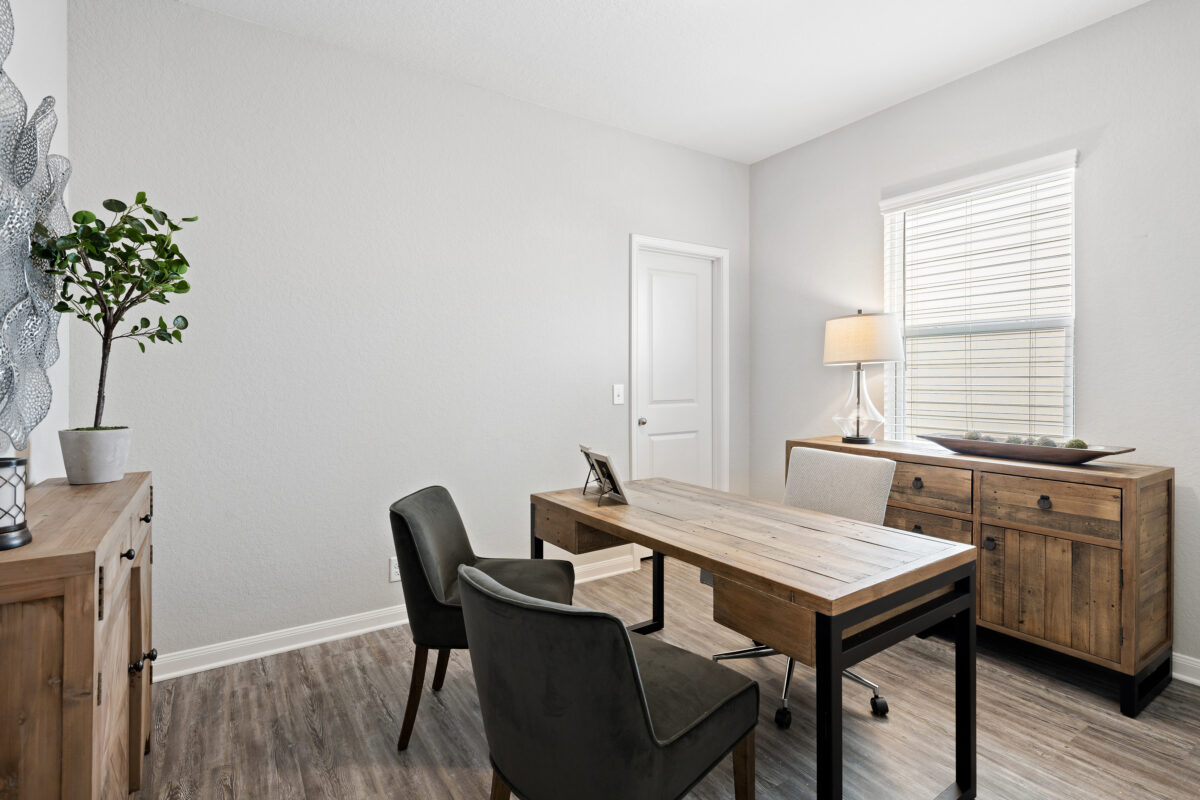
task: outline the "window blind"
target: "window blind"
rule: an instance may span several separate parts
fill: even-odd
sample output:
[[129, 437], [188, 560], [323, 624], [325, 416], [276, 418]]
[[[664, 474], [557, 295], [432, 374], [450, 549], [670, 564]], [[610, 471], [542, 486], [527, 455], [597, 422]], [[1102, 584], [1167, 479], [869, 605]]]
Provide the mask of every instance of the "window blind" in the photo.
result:
[[884, 203], [885, 231], [885, 310], [902, 314], [906, 362], [889, 366], [885, 379], [886, 437], [905, 440], [921, 434], [979, 432], [1002, 440], [1011, 436], [1069, 438], [1073, 429], [1074, 209], [1074, 153], [1060, 157]]

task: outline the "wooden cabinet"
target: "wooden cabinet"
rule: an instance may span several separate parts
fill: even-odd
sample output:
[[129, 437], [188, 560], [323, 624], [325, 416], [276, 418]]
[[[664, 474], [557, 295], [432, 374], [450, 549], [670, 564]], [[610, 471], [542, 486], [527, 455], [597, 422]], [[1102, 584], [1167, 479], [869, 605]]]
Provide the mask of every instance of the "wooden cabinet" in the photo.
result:
[[871, 445], [848, 445], [836, 437], [788, 441], [787, 447], [804, 446], [894, 459], [897, 463], [885, 525], [978, 546], [978, 624], [1104, 666], [1120, 677], [1122, 711], [1133, 717], [1170, 681], [1172, 645], [1173, 535], [1174, 469], [1103, 461], [1072, 467], [957, 455], [925, 443], [882, 442]]
[[22, 548], [0, 553], [0, 744], [0, 797], [42, 800], [51, 798], [122, 799], [140, 786], [142, 758], [149, 744], [150, 668], [150, 604], [152, 488], [149, 473], [137, 473], [111, 484], [69, 486], [63, 481], [49, 481], [29, 489], [26, 510], [34, 541]]

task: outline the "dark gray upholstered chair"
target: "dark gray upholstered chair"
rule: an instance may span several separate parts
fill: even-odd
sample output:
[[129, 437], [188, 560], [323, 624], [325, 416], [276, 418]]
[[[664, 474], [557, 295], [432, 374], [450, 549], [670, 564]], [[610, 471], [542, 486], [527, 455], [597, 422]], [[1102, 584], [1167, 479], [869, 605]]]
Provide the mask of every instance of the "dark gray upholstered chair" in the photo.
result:
[[493, 768], [492, 800], [507, 800], [512, 791], [524, 800], [668, 800], [682, 796], [732, 751], [736, 799], [750, 800], [754, 793], [754, 733], [758, 718], [759, 699], [757, 683], [708, 659], [654, 639], [628, 633], [622, 622], [610, 614], [534, 599], [507, 588], [477, 569], [462, 567], [459, 582], [479, 700]]
[[[783, 502], [789, 505], [875, 524], [883, 524], [896, 463], [888, 459], [850, 454], [805, 447], [794, 447], [791, 452]], [[783, 729], [791, 725], [791, 713], [787, 703], [795, 664], [794, 659], [788, 656], [781, 696], [781, 704], [775, 715], [776, 724]], [[884, 717], [888, 712], [888, 703], [879, 693], [879, 686], [852, 670], [843, 670], [844, 676], [872, 690], [870, 705], [873, 714]], [[759, 645], [751, 648], [714, 655], [713, 660], [766, 657], [778, 654], [773, 648]]]
[[408, 747], [421, 697], [429, 649], [437, 649], [438, 657], [432, 689], [438, 692], [443, 684], [451, 650], [468, 648], [468, 642], [460, 603], [458, 569], [460, 565], [470, 565], [529, 595], [566, 604], [573, 600], [574, 572], [570, 561], [481, 558], [474, 553], [461, 518], [449, 492], [442, 486], [430, 486], [391, 504], [390, 517], [410, 627], [416, 648], [409, 694], [398, 744], [400, 752]]

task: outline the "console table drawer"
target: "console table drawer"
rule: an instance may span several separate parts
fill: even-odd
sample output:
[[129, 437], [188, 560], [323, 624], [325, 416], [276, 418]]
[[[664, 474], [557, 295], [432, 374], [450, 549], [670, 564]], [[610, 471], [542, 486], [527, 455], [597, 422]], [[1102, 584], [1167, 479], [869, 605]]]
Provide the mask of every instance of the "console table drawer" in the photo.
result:
[[972, 512], [972, 472], [968, 469], [961, 469], [905, 462], [899, 462], [896, 467], [891, 490], [891, 500], [968, 514]]
[[883, 525], [899, 529], [955, 541], [968, 544], [972, 543], [972, 525], [971, 521], [888, 505]]
[[1118, 488], [1097, 485], [1030, 478], [986, 472], [981, 475], [982, 515], [984, 519], [1005, 521], [1010, 525], [1033, 526], [1116, 541], [1121, 539], [1122, 490]]

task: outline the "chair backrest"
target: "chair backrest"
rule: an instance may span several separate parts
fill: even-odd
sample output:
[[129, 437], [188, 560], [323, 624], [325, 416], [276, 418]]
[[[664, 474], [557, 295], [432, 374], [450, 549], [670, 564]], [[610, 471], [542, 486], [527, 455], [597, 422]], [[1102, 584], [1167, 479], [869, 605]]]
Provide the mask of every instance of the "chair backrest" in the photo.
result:
[[477, 560], [458, 511], [448, 490], [441, 486], [431, 486], [413, 493], [393, 503], [390, 508], [390, 517], [407, 607], [414, 625], [419, 624], [414, 615], [431, 602], [446, 603], [448, 594], [457, 581], [459, 564], [473, 564]]
[[645, 775], [658, 751], [629, 636], [619, 618], [601, 612], [543, 601], [508, 589], [477, 569], [460, 568], [460, 592], [483, 721], [492, 760], [515, 794], [522, 797], [625, 798], [640, 796], [636, 773]]
[[849, 454], [806, 447], [794, 447], [791, 452], [783, 502], [786, 504], [875, 524], [883, 524], [896, 463], [888, 459]]

